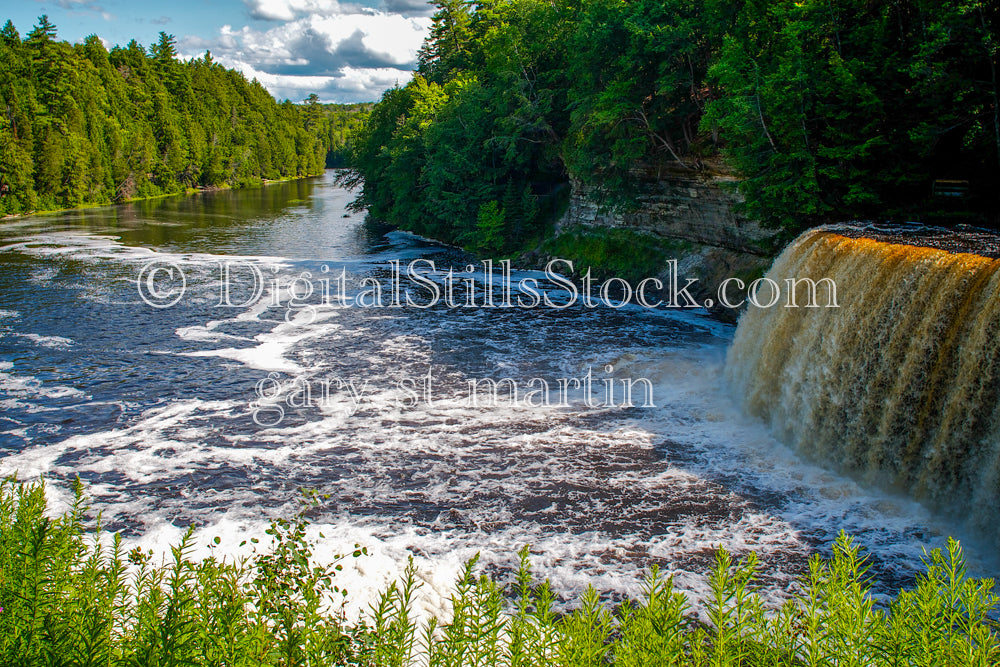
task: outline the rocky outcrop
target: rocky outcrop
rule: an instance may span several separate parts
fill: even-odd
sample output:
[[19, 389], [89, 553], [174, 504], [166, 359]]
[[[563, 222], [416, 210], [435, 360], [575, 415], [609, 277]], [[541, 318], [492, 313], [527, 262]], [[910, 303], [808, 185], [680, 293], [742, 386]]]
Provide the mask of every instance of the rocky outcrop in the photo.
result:
[[757, 256], [773, 257], [778, 234], [736, 213], [733, 206], [741, 199], [735, 187], [736, 177], [717, 171], [709, 170], [698, 172], [673, 168], [655, 173], [645, 169], [634, 171], [640, 193], [638, 209], [621, 212], [604, 210], [600, 197], [593, 189], [574, 182], [568, 210], [557, 224], [557, 228], [572, 226], [625, 228], [660, 236]]
[[782, 243], [777, 231], [764, 228], [758, 223], [736, 213], [734, 207], [741, 199], [735, 187], [737, 178], [717, 170], [695, 171], [672, 169], [656, 173], [646, 170], [634, 170], [640, 194], [638, 207], [627, 211], [613, 211], [602, 205], [599, 193], [577, 182], [573, 183], [569, 206], [556, 225], [556, 233], [581, 228], [621, 228], [652, 237], [681, 241], [684, 249], [678, 256], [662, 259], [677, 259], [679, 276], [697, 279], [698, 284], [690, 290], [699, 303], [715, 302], [710, 309], [723, 320], [735, 321], [739, 313], [721, 308], [717, 303], [717, 287], [728, 278], [738, 278], [747, 284], [764, 274]]

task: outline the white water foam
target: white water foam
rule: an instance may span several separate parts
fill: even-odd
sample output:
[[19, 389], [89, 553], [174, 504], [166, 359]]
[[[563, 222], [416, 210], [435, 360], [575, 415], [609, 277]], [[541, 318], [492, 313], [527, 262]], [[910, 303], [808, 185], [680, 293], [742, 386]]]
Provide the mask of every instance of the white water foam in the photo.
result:
[[[916, 527], [945, 534], [929, 514], [912, 502], [864, 490], [852, 481], [803, 462], [772, 438], [763, 426], [741, 416], [722, 389], [720, 352], [668, 351], [655, 360], [639, 354], [618, 358], [617, 367], [654, 378], [659, 408], [594, 429], [576, 424], [572, 410], [472, 409], [462, 400], [439, 399], [432, 409], [401, 410], [392, 391], [371, 393], [367, 416], [332, 410], [306, 423], [260, 431], [250, 436], [225, 435], [225, 423], [246, 410], [239, 402], [179, 401], [145, 412], [132, 427], [72, 438], [55, 446], [31, 448], [2, 460], [1, 474], [18, 470], [22, 477], [60, 472], [59, 459], [68, 457], [77, 473], [120, 473], [132, 484], [164, 483], [183, 478], [186, 471], [233, 467], [322, 480], [323, 471], [314, 468], [332, 448], [354, 461], [358, 476], [339, 479], [322, 490], [364, 505], [394, 498], [439, 505], [438, 520], [420, 520], [405, 510], [394, 515], [356, 515], [348, 505], [312, 527], [325, 535], [316, 554], [343, 553], [357, 541], [374, 554], [359, 559], [344, 577], [354, 614], [365, 608], [377, 590], [401, 575], [411, 555], [429, 583], [422, 604], [426, 612], [445, 613], [447, 593], [460, 564], [478, 551], [487, 565], [509, 569], [519, 546], [532, 543], [538, 570], [566, 592], [579, 592], [589, 583], [605, 591], [636, 596], [644, 564], [662, 562], [677, 586], [698, 600], [708, 594], [705, 573], [710, 551], [720, 545], [738, 555], [754, 550], [784, 565], [811, 552], [817, 540], [829, 541], [840, 528], [865, 537], [861, 540], [905, 578], [926, 542], [908, 535]], [[551, 515], [553, 523], [518, 519], [518, 512], [494, 502], [450, 512], [447, 505], [483, 492], [516, 498], [520, 486], [560, 481], [585, 489], [597, 473], [601, 486], [652, 498], [667, 489], [693, 502], [732, 504], [737, 510], [720, 520], [696, 511], [666, 522], [654, 535], [613, 534], [600, 524], [622, 509], [610, 497], [587, 506], [595, 525], [566, 531], [560, 518], [572, 510], [573, 494], [557, 497], [540, 514]], [[181, 502], [203, 504], [201, 537], [223, 536], [222, 552], [235, 556], [243, 551], [233, 546], [253, 535], [261, 537], [267, 522], [244, 488], [184, 494]], [[131, 542], [164, 553], [167, 543], [176, 543], [182, 529], [174, 524], [175, 505], [150, 510], [147, 499], [130, 493], [118, 482], [92, 488], [111, 520], [119, 515], [142, 521], [142, 537]], [[569, 465], [574, 459], [655, 452], [664, 435], [696, 457], [672, 462], [670, 453], [661, 465], [615, 470]], [[789, 494], [791, 499], [780, 509], [740, 505], [742, 489]], [[432, 462], [413, 473], [425, 478], [408, 492], [383, 475], [424, 459]], [[770, 573], [768, 595], [775, 602], [787, 596], [795, 567]], [[672, 511], [644, 501], [629, 510], [641, 514]], [[520, 466], [508, 482], [493, 475], [505, 469], [504, 458]], [[295, 502], [286, 492], [275, 515], [287, 517]], [[712, 480], [738, 479], [728, 491]], [[220, 436], [226, 444], [205, 445], [209, 435]], [[392, 346], [406, 350], [414, 341], [394, 340]]]
[[39, 346], [62, 350], [69, 349], [75, 342], [71, 339], [66, 337], [56, 336], [47, 336], [31, 333], [17, 333], [16, 336], [30, 341]]
[[[420, 605], [425, 612], [447, 613], [446, 598], [461, 563], [479, 551], [486, 566], [505, 574], [515, 563], [515, 550], [530, 543], [539, 574], [572, 595], [590, 584], [616, 596], [637, 594], [643, 567], [655, 561], [697, 600], [705, 597], [712, 549], [721, 545], [738, 555], [757, 550], [767, 565], [767, 598], [782, 600], [807, 556], [845, 528], [878, 557], [883, 573], [905, 581], [925, 546], [939, 546], [948, 528], [915, 503], [874, 491], [801, 460], [735, 407], [722, 380], [723, 348], [733, 329], [689, 312], [675, 312], [639, 325], [640, 312], [626, 307], [630, 327], [671, 327], [680, 323], [705, 335], [693, 342], [667, 340], [656, 347], [614, 342], [599, 348], [582, 346], [593, 326], [587, 315], [577, 315], [567, 331], [537, 323], [512, 348], [492, 339], [474, 349], [490, 372], [521, 377], [539, 349], [568, 377], [611, 363], [617, 377], [650, 377], [658, 408], [628, 410], [514, 406], [470, 407], [460, 394], [467, 378], [455, 351], [441, 349], [441, 339], [474, 344], [495, 321], [478, 314], [393, 328], [391, 313], [327, 310], [295, 312], [291, 322], [269, 300], [288, 301], [280, 291], [230, 317], [175, 327], [180, 349], [158, 351], [187, 358], [220, 359], [207, 384], [231, 371], [284, 373], [277, 401], [287, 398], [300, 382], [341, 377], [373, 381], [359, 407], [342, 391], [330, 402], [265, 430], [249, 423], [250, 379], [245, 394], [212, 401], [183, 395], [149, 406], [110, 428], [31, 446], [0, 459], [0, 473], [63, 480], [82, 474], [106, 521], [127, 533], [127, 543], [165, 554], [189, 522], [198, 524], [201, 555], [217, 534], [223, 542], [215, 551], [234, 556], [247, 553], [241, 542], [262, 535], [270, 519], [295, 514], [298, 486], [331, 495], [313, 517], [319, 559], [367, 545], [371, 555], [354, 560], [342, 576], [353, 613], [359, 613], [387, 583], [399, 577], [412, 555], [427, 583]], [[35, 256], [135, 264], [157, 258], [204, 268], [226, 260], [290, 268], [288, 258], [168, 252], [126, 247], [114, 236], [61, 233], [28, 237], [0, 249]], [[421, 376], [431, 366], [440, 377], [440, 395], [433, 406], [401, 407], [398, 379]], [[14, 364], [0, 361], [0, 387], [17, 401], [60, 389], [13, 373]], [[373, 261], [422, 256], [423, 248], [410, 247], [343, 262], [367, 270]], [[992, 567], [981, 554], [973, 559], [973, 570], [990, 573]], [[49, 485], [56, 502], [66, 502], [65, 484]], [[458, 326], [468, 335], [448, 338]], [[579, 338], [548, 340], [556, 334]]]
[[[0, 391], [17, 398], [41, 398], [56, 399], [69, 397], [80, 398], [87, 398], [86, 393], [73, 387], [47, 384], [35, 377], [17, 375], [0, 371]], [[4, 365], [0, 365], [0, 370], [14, 370], [14, 365], [9, 362], [3, 362]]]

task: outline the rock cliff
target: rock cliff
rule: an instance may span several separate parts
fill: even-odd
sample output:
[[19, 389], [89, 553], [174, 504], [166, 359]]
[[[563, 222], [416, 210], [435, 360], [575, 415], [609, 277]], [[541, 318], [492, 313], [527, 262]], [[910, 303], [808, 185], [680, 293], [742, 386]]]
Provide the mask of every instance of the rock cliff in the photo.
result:
[[603, 205], [592, 189], [574, 181], [568, 210], [557, 224], [557, 229], [574, 226], [624, 228], [750, 255], [772, 257], [775, 251], [776, 233], [736, 213], [733, 207], [741, 198], [735, 188], [736, 178], [716, 171], [695, 172], [678, 168], [656, 172], [648, 170], [633, 171], [640, 192], [639, 207], [631, 211], [615, 212], [601, 210]]
[[[658, 240], [663, 239], [682, 242], [683, 251], [662, 260], [677, 259], [681, 277], [698, 278], [698, 285], [692, 291], [698, 300], [714, 299], [718, 285], [727, 278], [736, 277], [748, 282], [764, 274], [782, 243], [777, 231], [761, 227], [758, 223], [735, 212], [734, 207], [740, 200], [735, 177], [713, 169], [700, 172], [678, 169], [633, 171], [639, 191], [638, 206], [629, 211], [612, 211], [602, 204], [598, 192], [574, 181], [568, 208], [556, 225], [556, 235], [578, 229], [625, 229]], [[712, 310], [724, 319], [733, 321], [739, 313], [722, 311], [717, 307]]]

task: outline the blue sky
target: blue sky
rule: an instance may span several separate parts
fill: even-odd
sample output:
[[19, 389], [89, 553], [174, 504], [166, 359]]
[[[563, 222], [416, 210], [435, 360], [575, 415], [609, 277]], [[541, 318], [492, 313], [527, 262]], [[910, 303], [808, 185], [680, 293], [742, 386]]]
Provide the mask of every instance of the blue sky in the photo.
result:
[[315, 91], [325, 102], [375, 101], [384, 89], [409, 80], [419, 47], [428, 29], [433, 8], [423, 0], [363, 0], [359, 2], [341, 2], [337, 0], [177, 0], [161, 3], [129, 2], [125, 0], [22, 0], [7, 3], [0, 20], [10, 19], [23, 36], [35, 25], [39, 16], [46, 13], [58, 29], [58, 37], [75, 43], [94, 33], [109, 46], [126, 43], [133, 38], [146, 46], [156, 41], [161, 30], [176, 37], [181, 57], [198, 57], [209, 49], [216, 60], [262, 82], [277, 98], [298, 101]]

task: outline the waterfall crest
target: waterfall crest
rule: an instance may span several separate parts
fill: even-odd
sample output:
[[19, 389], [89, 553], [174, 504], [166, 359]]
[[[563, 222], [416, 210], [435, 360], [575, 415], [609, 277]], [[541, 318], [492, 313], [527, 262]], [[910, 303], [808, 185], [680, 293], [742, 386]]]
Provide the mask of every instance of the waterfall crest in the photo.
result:
[[786, 289], [786, 278], [834, 279], [840, 308], [827, 308], [822, 286], [817, 307], [804, 307], [805, 287], [798, 288], [797, 307], [785, 307], [786, 295], [772, 308], [751, 307], [741, 318], [727, 360], [727, 377], [748, 412], [765, 420], [785, 442], [808, 457], [862, 477], [864, 481], [906, 493], [940, 510], [958, 513], [974, 527], [996, 538], [1000, 533], [1000, 275], [1000, 260], [970, 254], [845, 236], [827, 229], [804, 233], [777, 258], [767, 276]]

